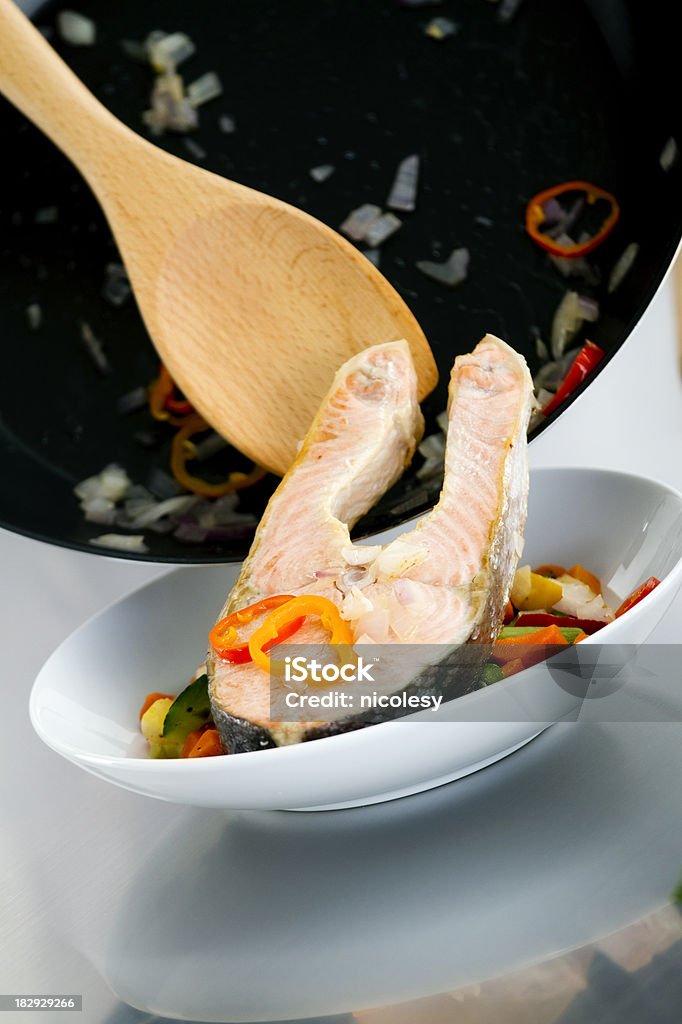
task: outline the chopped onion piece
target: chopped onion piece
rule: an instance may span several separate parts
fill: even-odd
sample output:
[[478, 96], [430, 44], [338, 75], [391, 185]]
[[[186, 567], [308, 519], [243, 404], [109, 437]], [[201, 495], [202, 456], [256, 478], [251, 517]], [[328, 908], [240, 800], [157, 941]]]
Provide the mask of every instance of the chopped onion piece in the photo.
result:
[[[599, 284], [600, 276], [597, 270], [584, 257], [570, 258], [559, 256], [552, 254], [548, 254], [548, 258], [564, 277], [568, 278], [573, 277], [578, 277], [584, 280], [587, 284], [594, 285]], [[557, 240], [563, 245], [570, 245], [574, 241], [568, 236], [561, 235]]]
[[595, 322], [600, 314], [598, 304], [594, 301], [578, 295], [576, 291], [567, 291], [556, 310], [551, 329], [551, 351], [554, 359], [559, 359], [578, 332], [584, 321]]
[[119, 398], [116, 404], [116, 409], [119, 415], [126, 415], [144, 408], [148, 402], [148, 396], [147, 389], [143, 386], [139, 386]]
[[505, 23], [509, 23], [515, 16], [523, 0], [501, 0], [498, 16], [499, 21]]
[[494, 227], [494, 221], [490, 218], [486, 216], [481, 215], [477, 215], [474, 219], [475, 223], [476, 223], [487, 228], [491, 228]]
[[194, 495], [181, 495], [183, 496], [172, 497], [158, 503], [154, 503], [151, 507], [141, 508], [133, 518], [130, 524], [132, 528], [144, 529], [159, 520], [172, 515], [176, 515], [184, 511], [197, 500]]
[[370, 225], [365, 233], [364, 241], [372, 248], [379, 246], [399, 230], [402, 225], [400, 219], [393, 214], [389, 212], [383, 214]]
[[342, 556], [349, 565], [358, 566], [365, 566], [372, 562], [380, 553], [382, 549], [382, 545], [373, 545], [351, 544], [344, 547], [341, 552]]
[[615, 264], [610, 274], [607, 289], [609, 294], [615, 292], [631, 269], [637, 257], [639, 250], [639, 245], [636, 243], [630, 243], [625, 249]]
[[143, 535], [127, 535], [111, 533], [89, 539], [90, 544], [107, 548], [124, 551], [132, 553], [147, 553], [149, 549], [145, 544]]
[[143, 120], [154, 135], [159, 135], [168, 130], [183, 133], [198, 127], [198, 114], [185, 95], [182, 78], [173, 72], [166, 72], [156, 78], [151, 96], [151, 108], [143, 113]]
[[94, 44], [96, 39], [96, 25], [91, 19], [71, 10], [62, 10], [57, 15], [57, 28], [62, 39], [71, 45], [78, 46], [90, 46]]
[[430, 261], [419, 261], [416, 265], [419, 270], [427, 276], [449, 287], [455, 287], [467, 278], [470, 255], [468, 248], [458, 248], [453, 250], [448, 259], [442, 263]]
[[426, 481], [431, 480], [443, 473], [444, 469], [444, 461], [442, 457], [439, 458], [428, 458], [416, 472], [417, 478], [421, 481]]
[[431, 20], [425, 28], [425, 34], [431, 38], [440, 41], [452, 36], [457, 32], [459, 27], [457, 23], [448, 18], [442, 17], [436, 17]]
[[158, 498], [161, 499], [177, 496], [183, 493], [183, 489], [173, 477], [163, 470], [157, 467], [153, 467], [149, 474], [147, 482], [147, 486], [150, 492]]
[[539, 359], [544, 362], [549, 360], [550, 355], [548, 347], [540, 335], [536, 332], [535, 337], [535, 344], [536, 354]]
[[86, 521], [92, 522], [101, 525], [113, 525], [116, 515], [116, 511], [114, 502], [108, 499], [100, 497], [95, 497], [82, 502], [81, 506]]
[[399, 164], [394, 181], [387, 200], [387, 206], [391, 209], [408, 212], [414, 211], [416, 204], [419, 170], [419, 155], [413, 154], [406, 158]]
[[105, 277], [102, 291], [102, 295], [106, 301], [117, 307], [123, 305], [131, 295], [131, 287], [124, 267], [121, 263], [113, 262], [106, 265], [105, 270]]
[[236, 130], [236, 123], [233, 117], [226, 115], [222, 115], [219, 119], [218, 124], [220, 131], [225, 134], [233, 134]]
[[48, 206], [36, 210], [34, 217], [34, 223], [40, 225], [44, 225], [56, 223], [59, 218], [59, 209], [55, 206]]
[[25, 309], [26, 318], [29, 329], [34, 330], [38, 330], [42, 324], [42, 309], [40, 305], [34, 302], [29, 304]]
[[579, 352], [581, 348], [573, 348], [563, 354], [562, 358], [558, 360], [548, 362], [539, 370], [534, 379], [534, 386], [537, 393], [542, 388], [548, 388], [553, 391], [556, 391]]
[[96, 498], [105, 499], [115, 503], [122, 499], [127, 493], [131, 485], [131, 481], [124, 469], [117, 464], [113, 463], [106, 466], [100, 473], [79, 482], [74, 488], [74, 494], [83, 502], [89, 502]]
[[111, 368], [103, 347], [102, 343], [96, 336], [87, 322], [81, 320], [81, 338], [88, 353], [99, 372], [105, 375], [111, 373]]
[[442, 459], [445, 449], [445, 440], [442, 433], [434, 433], [424, 438], [418, 447], [418, 452], [427, 460], [437, 458]]
[[449, 419], [447, 410], [443, 410], [436, 416], [436, 421], [440, 429], [445, 437], [447, 437], [448, 430], [449, 424]]
[[182, 141], [185, 148], [191, 156], [198, 160], [202, 160], [206, 158], [206, 151], [193, 139], [189, 137], [185, 137]]
[[665, 172], [669, 171], [675, 163], [678, 157], [678, 147], [675, 139], [671, 136], [664, 145], [659, 158], [660, 165]]
[[381, 208], [373, 204], [363, 204], [352, 212], [340, 226], [340, 230], [351, 239], [358, 242], [365, 240], [368, 228], [381, 217]]
[[586, 296], [578, 295], [578, 304], [580, 312], [584, 321], [591, 322], [595, 322], [598, 320], [600, 313], [599, 303], [595, 300]]
[[157, 72], [173, 71], [182, 63], [195, 53], [196, 48], [193, 42], [185, 33], [175, 32], [148, 40], [146, 47], [150, 63]]
[[218, 76], [215, 72], [207, 72], [199, 78], [190, 83], [187, 88], [187, 97], [191, 105], [196, 108], [222, 95], [223, 91], [222, 85]]
[[379, 268], [381, 260], [381, 254], [379, 248], [373, 248], [369, 249], [363, 250], [363, 255], [377, 268]]
[[335, 167], [331, 164], [323, 164], [310, 168], [309, 173], [313, 180], [318, 183], [322, 183], [327, 180], [334, 173]]

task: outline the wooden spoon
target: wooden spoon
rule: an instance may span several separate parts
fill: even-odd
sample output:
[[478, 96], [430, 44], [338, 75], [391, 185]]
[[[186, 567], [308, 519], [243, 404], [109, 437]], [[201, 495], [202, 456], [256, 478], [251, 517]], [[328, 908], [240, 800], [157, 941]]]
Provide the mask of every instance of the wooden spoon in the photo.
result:
[[419, 378], [420, 399], [433, 388], [438, 377], [434, 359], [418, 323], [394, 289], [361, 253], [327, 226], [287, 204], [189, 164], [162, 151], [123, 125], [93, 97], [11, 0], [0, 0], [0, 90], [71, 158], [96, 193], [114, 233], [147, 328], [162, 359], [181, 389], [211, 425], [255, 462], [283, 474], [340, 365], [353, 354], [371, 344], [404, 338], [409, 342]]

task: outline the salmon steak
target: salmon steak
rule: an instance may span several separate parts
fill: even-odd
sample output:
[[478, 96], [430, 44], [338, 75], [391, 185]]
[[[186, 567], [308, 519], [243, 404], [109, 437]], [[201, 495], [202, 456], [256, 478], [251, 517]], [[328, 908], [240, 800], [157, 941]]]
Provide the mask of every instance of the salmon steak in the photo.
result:
[[[339, 370], [295, 460], [269, 502], [240, 575], [217, 619], [238, 622], [238, 642], [246, 644], [268, 615], [268, 598], [310, 596], [331, 602], [353, 645], [480, 645], [482, 661], [497, 636], [522, 547], [528, 495], [527, 426], [533, 403], [533, 384], [525, 360], [501, 340], [487, 334], [471, 354], [457, 357], [451, 373], [443, 486], [437, 505], [414, 526], [386, 545], [352, 543], [349, 530], [404, 472], [422, 436], [423, 421], [417, 399], [417, 380], [407, 344], [403, 340], [375, 346], [356, 355]], [[271, 674], [254, 660], [232, 661], [211, 647], [206, 658], [212, 714], [225, 751], [233, 753], [291, 744], [361, 727], [369, 722], [352, 716], [333, 723], [271, 720]], [[329, 627], [312, 614], [299, 620], [291, 644], [329, 643]], [[235, 613], [255, 605], [257, 610], [240, 618]]]

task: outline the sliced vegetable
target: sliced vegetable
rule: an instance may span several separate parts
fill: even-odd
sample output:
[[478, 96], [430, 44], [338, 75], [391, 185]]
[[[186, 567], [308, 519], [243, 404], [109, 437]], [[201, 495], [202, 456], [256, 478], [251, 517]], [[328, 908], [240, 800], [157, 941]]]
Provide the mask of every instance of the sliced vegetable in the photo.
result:
[[566, 570], [567, 575], [571, 576], [590, 587], [593, 592], [600, 595], [602, 592], [601, 582], [596, 576], [579, 564], [575, 564], [572, 568]]
[[185, 756], [192, 758], [222, 755], [223, 751], [219, 735], [217, 729], [210, 727], [203, 731], [196, 741], [191, 747]]
[[333, 645], [351, 645], [353, 641], [353, 633], [349, 622], [342, 618], [336, 605], [328, 599], [318, 595], [301, 595], [294, 598], [270, 613], [261, 625], [252, 635], [249, 642], [249, 651], [254, 662], [267, 673], [271, 671], [271, 663], [265, 648], [275, 640], [287, 626], [300, 617], [315, 616], [319, 618], [322, 624], [330, 633], [329, 643]]
[[140, 729], [150, 747], [150, 757], [155, 758], [175, 757], [180, 755], [173, 744], [168, 744], [163, 738], [163, 732], [165, 719], [168, 712], [173, 703], [173, 698], [169, 697], [156, 699], [140, 718]]
[[490, 685], [501, 680], [504, 676], [504, 672], [502, 668], [496, 664], [489, 662], [484, 665], [480, 678], [481, 685]]
[[554, 564], [543, 564], [533, 570], [534, 573], [552, 578], [556, 578], [562, 575], [566, 574], [567, 570], [562, 566]]
[[574, 644], [582, 641], [589, 638], [589, 635], [585, 632], [580, 632], [576, 637], [574, 641]]
[[401, 161], [397, 169], [395, 178], [385, 205], [391, 209], [406, 212], [414, 211], [416, 204], [419, 170], [419, 158], [418, 154], [412, 154]]
[[[614, 229], [620, 216], [620, 209], [617, 201], [611, 193], [582, 179], [563, 183], [542, 191], [529, 200], [526, 211], [526, 231], [535, 242], [552, 255], [568, 258], [575, 258], [584, 256], [598, 247]], [[584, 192], [587, 204], [591, 205], [603, 199], [610, 205], [610, 210], [596, 234], [579, 243], [571, 242], [567, 244], [551, 237], [546, 231], [547, 217], [545, 206], [551, 201], [574, 192]]]
[[529, 577], [530, 586], [525, 596], [521, 597], [517, 594], [518, 600], [513, 601], [516, 608], [522, 611], [551, 608], [562, 599], [563, 592], [561, 584], [549, 577], [530, 572]]
[[559, 629], [565, 641], [570, 644], [574, 642], [576, 637], [580, 634], [581, 630], [579, 627], [574, 627], [562, 625], [558, 626], [554, 622], [548, 626], [537, 626], [519, 625], [503, 627], [500, 632], [498, 642], [509, 640], [516, 640], [521, 637], [528, 637], [527, 643], [536, 643], [535, 635], [542, 633], [548, 628], [554, 627]]
[[188, 491], [208, 497], [219, 497], [245, 489], [260, 481], [267, 471], [256, 465], [247, 473], [241, 472], [232, 472], [225, 481], [218, 483], [211, 483], [189, 473], [186, 467], [187, 462], [196, 457], [196, 449], [190, 438], [209, 429], [208, 425], [199, 414], [192, 414], [185, 419], [173, 439], [171, 453], [171, 468], [176, 481]]
[[555, 604], [553, 613], [561, 613], [581, 619], [609, 622], [613, 619], [613, 613], [606, 603], [601, 595], [592, 590], [590, 586], [572, 576], [566, 574], [557, 580], [562, 586], [562, 599]]
[[503, 621], [505, 625], [509, 624], [513, 619], [515, 614], [511, 601], [508, 600], [505, 610]]
[[208, 677], [203, 673], [187, 686], [172, 703], [166, 713], [160, 738], [164, 754], [155, 756], [180, 757], [187, 737], [193, 731], [205, 725], [210, 719], [210, 705], [208, 693]]
[[642, 584], [637, 588], [624, 600], [615, 613], [615, 618], [619, 617], [629, 610], [641, 601], [657, 587], [661, 583], [658, 578], [651, 576]]
[[503, 664], [518, 659], [522, 661], [525, 668], [550, 658], [554, 652], [552, 648], [570, 645], [569, 642], [558, 627], [553, 625], [542, 629], [522, 632], [512, 636], [506, 636], [500, 635], [494, 647], [492, 656], [495, 661]]
[[447, 260], [441, 263], [430, 261], [418, 261], [416, 265], [417, 269], [434, 280], [449, 287], [454, 287], [460, 284], [467, 278], [470, 258], [470, 254], [468, 248], [456, 248], [451, 253]]
[[160, 364], [158, 377], [151, 388], [149, 396], [149, 407], [151, 415], [156, 419], [162, 421], [167, 421], [175, 425], [181, 425], [185, 421], [181, 417], [187, 416], [193, 412], [193, 407], [188, 400], [178, 398], [175, 394], [176, 386], [171, 375], [164, 365]]
[[152, 692], [146, 696], [139, 713], [140, 721], [152, 705], [159, 700], [168, 700], [173, 701], [174, 697], [168, 694], [157, 692]]
[[520, 628], [529, 627], [543, 627], [554, 625], [560, 628], [576, 628], [590, 635], [607, 625], [606, 621], [583, 619], [563, 614], [556, 614], [540, 612], [520, 614], [516, 620], [515, 625]]
[[519, 608], [525, 600], [530, 591], [531, 585], [531, 571], [530, 566], [522, 566], [516, 570], [511, 588], [510, 597], [512, 604], [515, 608]]
[[513, 658], [502, 665], [500, 670], [503, 678], [505, 678], [524, 670], [527, 666], [521, 658]]
[[[217, 655], [223, 660], [233, 663], [244, 663], [252, 661], [248, 640], [239, 643], [238, 628], [248, 624], [261, 615], [280, 607], [294, 599], [293, 595], [275, 595], [232, 613], [218, 622], [209, 633], [209, 643]], [[268, 652], [273, 642], [281, 642], [295, 633], [303, 623], [304, 617], [298, 617], [285, 624], [274, 638], [264, 644], [262, 649], [264, 653]]]
[[591, 341], [587, 341], [576, 357], [565, 378], [553, 398], [542, 410], [544, 416], [548, 416], [556, 410], [578, 387], [602, 360], [605, 355], [604, 351]]

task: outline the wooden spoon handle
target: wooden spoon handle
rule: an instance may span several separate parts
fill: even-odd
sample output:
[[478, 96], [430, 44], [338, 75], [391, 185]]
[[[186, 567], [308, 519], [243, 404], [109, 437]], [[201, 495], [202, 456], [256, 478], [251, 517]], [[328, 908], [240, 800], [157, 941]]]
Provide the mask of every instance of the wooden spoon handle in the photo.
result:
[[138, 138], [108, 111], [87, 89], [12, 0], [0, 0], [0, 91], [37, 126], [59, 146], [94, 186], [101, 175], [105, 174], [109, 157], [121, 140], [121, 133], [133, 138]]

